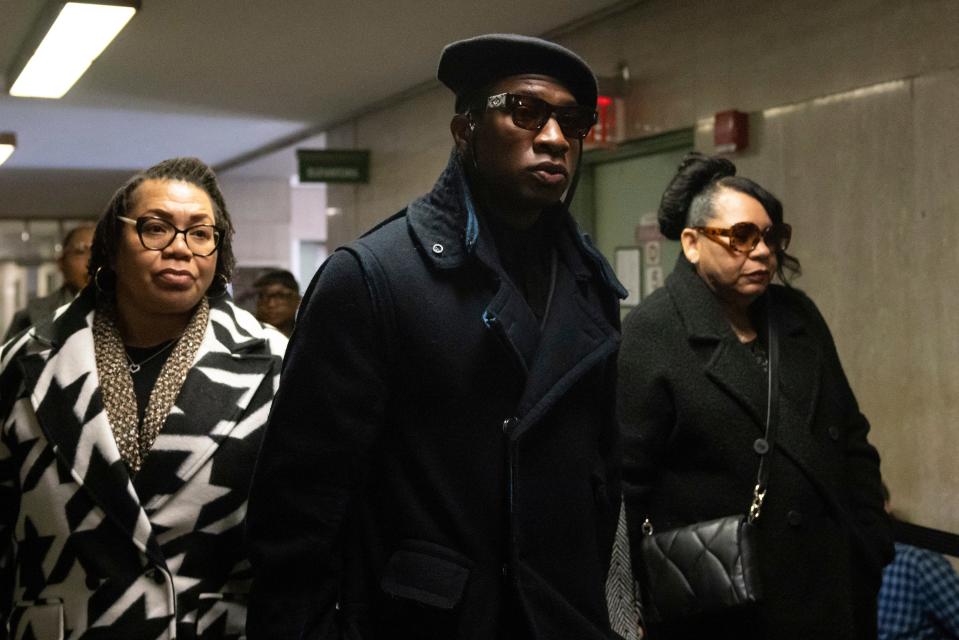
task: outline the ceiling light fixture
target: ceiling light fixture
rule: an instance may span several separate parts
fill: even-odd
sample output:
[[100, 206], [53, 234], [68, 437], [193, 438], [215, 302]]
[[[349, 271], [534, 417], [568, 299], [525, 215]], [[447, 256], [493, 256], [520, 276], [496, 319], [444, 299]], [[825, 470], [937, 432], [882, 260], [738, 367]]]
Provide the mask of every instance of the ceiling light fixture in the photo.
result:
[[16, 148], [16, 137], [14, 133], [8, 132], [0, 132], [0, 166], [9, 158]]
[[6, 77], [15, 79], [9, 89], [10, 95], [18, 97], [60, 98], [68, 91], [123, 28], [139, 8], [139, 0], [81, 0], [67, 2], [59, 1], [51, 2], [35, 26], [30, 38], [25, 43]]

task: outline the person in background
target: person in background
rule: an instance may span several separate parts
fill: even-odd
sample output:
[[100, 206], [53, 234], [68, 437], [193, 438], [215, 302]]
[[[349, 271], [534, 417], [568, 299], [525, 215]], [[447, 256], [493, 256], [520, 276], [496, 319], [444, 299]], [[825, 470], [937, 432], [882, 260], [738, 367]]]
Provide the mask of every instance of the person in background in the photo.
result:
[[299, 285], [291, 272], [284, 270], [273, 270], [259, 277], [254, 283], [256, 294], [256, 316], [259, 321], [271, 325], [279, 330], [288, 338], [292, 333], [295, 319], [300, 300]]
[[63, 284], [54, 292], [44, 297], [29, 301], [26, 308], [19, 311], [14, 315], [4, 337], [4, 342], [26, 329], [53, 315], [58, 308], [72, 301], [88, 281], [87, 269], [94, 232], [94, 224], [76, 226], [65, 234], [61, 244], [62, 248], [56, 262], [63, 278]]
[[248, 530], [254, 574], [248, 633], [250, 640], [285, 638], [436, 640], [608, 640], [614, 638], [604, 590], [620, 508], [620, 445], [614, 415], [614, 379], [619, 320], [618, 298], [626, 294], [603, 258], [577, 228], [567, 208], [585, 137], [596, 119], [597, 80], [585, 62], [568, 50], [541, 39], [493, 34], [450, 44], [441, 55], [437, 77], [457, 95], [450, 127], [454, 145], [448, 165], [431, 192], [327, 260], [305, 296], [252, 484]]
[[92, 283], [55, 319], [48, 319], [0, 348], [0, 556], [6, 559], [0, 570], [0, 626], [14, 638], [237, 639], [243, 635], [250, 570], [242, 539], [249, 480], [278, 378], [286, 338], [233, 304], [224, 292], [233, 270], [232, 223], [213, 171], [196, 158], [174, 158], [137, 174], [116, 192], [97, 224], [89, 267]]
[[[959, 640], [959, 575], [946, 558], [936, 552], [897, 542], [895, 546], [895, 560], [885, 567], [878, 599], [878, 640]], [[887, 512], [894, 516], [888, 489], [884, 484], [882, 488]]]
[[650, 640], [721, 637], [778, 640], [842, 640], [876, 638], [876, 600], [883, 567], [892, 557], [891, 526], [881, 504], [879, 456], [867, 440], [868, 426], [845, 376], [830, 331], [811, 299], [788, 284], [788, 275], [798, 273], [798, 261], [787, 253], [791, 232], [778, 199], [754, 181], [738, 175], [730, 160], [693, 153], [685, 158], [665, 192], [659, 209], [660, 230], [667, 238], [681, 241], [682, 251], [665, 285], [640, 304], [625, 320], [619, 360], [619, 411], [624, 441], [623, 484], [636, 573], [643, 576], [640, 549], [645, 528], [658, 532], [746, 512], [752, 500], [760, 456], [764, 451], [769, 367], [768, 320], [776, 324], [779, 348], [779, 419], [769, 464], [769, 487], [756, 525], [758, 566], [764, 595], [758, 606], [692, 618], [649, 628]]

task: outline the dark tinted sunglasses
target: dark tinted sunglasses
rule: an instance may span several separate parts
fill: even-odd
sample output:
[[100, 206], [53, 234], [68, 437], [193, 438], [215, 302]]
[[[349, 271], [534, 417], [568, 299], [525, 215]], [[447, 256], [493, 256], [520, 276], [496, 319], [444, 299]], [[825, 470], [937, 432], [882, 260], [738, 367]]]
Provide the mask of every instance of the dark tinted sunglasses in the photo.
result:
[[567, 138], [580, 139], [584, 138], [595, 123], [597, 118], [595, 110], [582, 105], [557, 106], [533, 96], [508, 93], [502, 93], [487, 97], [486, 109], [502, 110], [510, 113], [514, 125], [525, 130], [540, 131], [551, 117], [555, 118], [562, 132]]
[[728, 228], [721, 228], [700, 226], [692, 228], [722, 245], [727, 246], [716, 238], [723, 235], [729, 238], [728, 247], [735, 251], [748, 254], [755, 249], [761, 239], [772, 252], [787, 250], [791, 237], [791, 226], [785, 223], [772, 225], [763, 230], [751, 222], [740, 222]]

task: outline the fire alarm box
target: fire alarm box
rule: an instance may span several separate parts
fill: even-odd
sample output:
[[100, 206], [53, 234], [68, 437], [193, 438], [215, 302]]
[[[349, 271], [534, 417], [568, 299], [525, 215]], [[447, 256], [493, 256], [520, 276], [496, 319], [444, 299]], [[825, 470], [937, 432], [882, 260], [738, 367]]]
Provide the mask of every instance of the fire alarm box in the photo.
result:
[[735, 110], [728, 110], [714, 114], [714, 142], [716, 152], [721, 153], [740, 151], [748, 147], [749, 138], [748, 123], [748, 114]]

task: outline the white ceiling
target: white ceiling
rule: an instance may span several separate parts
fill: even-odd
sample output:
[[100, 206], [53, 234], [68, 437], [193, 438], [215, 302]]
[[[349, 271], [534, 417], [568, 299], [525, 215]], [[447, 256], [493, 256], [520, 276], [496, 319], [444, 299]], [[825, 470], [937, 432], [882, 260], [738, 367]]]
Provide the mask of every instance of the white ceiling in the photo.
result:
[[[617, 0], [243, 0], [142, 0], [142, 9], [62, 100], [22, 99], [0, 93], [0, 130], [17, 133], [18, 149], [0, 169], [0, 218], [97, 216], [111, 194], [132, 172], [174, 155], [197, 155], [213, 165], [222, 165], [278, 141], [315, 131], [433, 78], [440, 49], [450, 41], [487, 32], [504, 31], [539, 35], [605, 9], [635, 3]], [[0, 0], [0, 75], [9, 67], [44, 5], [42, 0]]]

